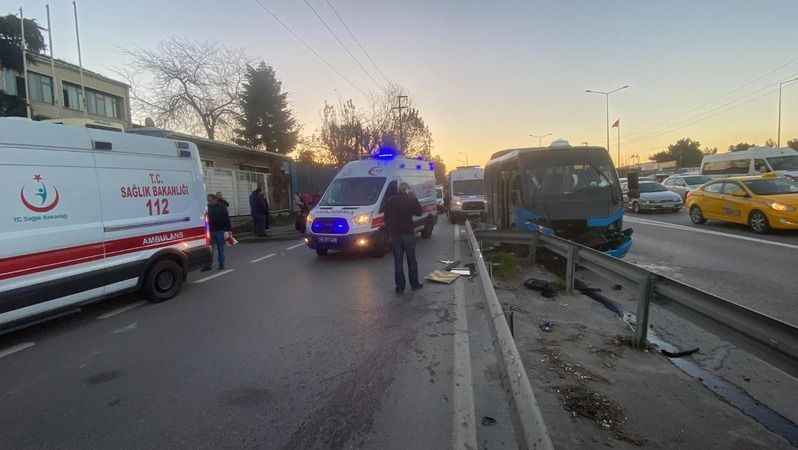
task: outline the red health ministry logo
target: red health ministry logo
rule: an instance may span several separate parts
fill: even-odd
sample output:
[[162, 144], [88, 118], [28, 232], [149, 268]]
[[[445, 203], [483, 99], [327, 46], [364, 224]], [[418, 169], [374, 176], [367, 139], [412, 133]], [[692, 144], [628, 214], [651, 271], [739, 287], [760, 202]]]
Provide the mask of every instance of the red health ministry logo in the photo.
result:
[[35, 185], [32, 187], [28, 185], [23, 185], [20, 191], [20, 199], [23, 205], [30, 210], [37, 213], [46, 213], [56, 208], [60, 200], [60, 195], [56, 187], [48, 185], [43, 181], [43, 177], [37, 174], [33, 178]]

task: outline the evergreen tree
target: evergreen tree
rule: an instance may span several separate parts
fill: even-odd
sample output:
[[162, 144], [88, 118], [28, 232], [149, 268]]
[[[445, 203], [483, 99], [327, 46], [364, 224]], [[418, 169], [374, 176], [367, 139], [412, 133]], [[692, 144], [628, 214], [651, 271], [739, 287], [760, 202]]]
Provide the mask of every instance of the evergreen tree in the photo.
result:
[[292, 111], [288, 108], [287, 93], [282, 92], [281, 82], [277, 80], [274, 69], [262, 62], [256, 67], [249, 67], [247, 73], [241, 98], [241, 115], [238, 121], [239, 128], [235, 130], [237, 144], [283, 154], [291, 153], [297, 143], [299, 130]]

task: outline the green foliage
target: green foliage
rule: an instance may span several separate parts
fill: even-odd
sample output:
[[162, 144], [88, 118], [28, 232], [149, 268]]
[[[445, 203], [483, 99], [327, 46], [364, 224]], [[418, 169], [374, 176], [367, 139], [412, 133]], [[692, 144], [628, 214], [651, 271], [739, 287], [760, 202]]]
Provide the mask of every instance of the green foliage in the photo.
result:
[[509, 279], [517, 273], [519, 269], [519, 264], [518, 257], [510, 252], [500, 251], [490, 256], [490, 264], [494, 264], [493, 272], [495, 279]]
[[439, 185], [446, 186], [447, 177], [446, 166], [440, 155], [436, 155], [432, 160], [434, 164], [435, 172], [436, 183]]
[[764, 145], [766, 147], [776, 148], [776, 142], [772, 139], [768, 138], [770, 139], [767, 139]]
[[675, 161], [677, 162], [678, 167], [694, 167], [699, 165], [705, 154], [711, 154], [713, 148], [705, 152], [701, 150], [701, 145], [699, 141], [695, 141], [690, 138], [682, 138], [675, 143], [668, 146], [667, 150], [655, 154], [650, 157], [650, 160], [658, 162]]
[[744, 142], [742, 142], [737, 144], [729, 146], [728, 151], [730, 152], [745, 151], [749, 149], [755, 145]]
[[[22, 38], [21, 40], [21, 24], [18, 16], [10, 14], [0, 18], [0, 66], [8, 68], [20, 73], [24, 70], [21, 55]], [[30, 53], [38, 54], [43, 52], [46, 48], [45, 40], [39, 29], [35, 20], [31, 19], [25, 19], [25, 26], [26, 50]], [[27, 57], [31, 62], [31, 56]]]
[[287, 93], [282, 91], [281, 83], [277, 78], [273, 68], [262, 62], [256, 67], [248, 67], [240, 101], [241, 115], [238, 120], [238, 127], [235, 131], [237, 137], [236, 142], [241, 145], [262, 149], [272, 152], [284, 154], [292, 152], [297, 144], [299, 131], [296, 120], [288, 105], [287, 98]]

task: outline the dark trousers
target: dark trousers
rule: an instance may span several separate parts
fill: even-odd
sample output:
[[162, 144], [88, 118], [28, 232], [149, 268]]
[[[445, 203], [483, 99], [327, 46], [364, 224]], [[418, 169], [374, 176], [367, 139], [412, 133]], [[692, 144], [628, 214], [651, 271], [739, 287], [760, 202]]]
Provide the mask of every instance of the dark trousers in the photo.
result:
[[404, 256], [407, 255], [408, 274], [411, 287], [415, 287], [419, 286], [417, 262], [415, 254], [416, 240], [414, 234], [404, 234], [392, 237], [392, 247], [394, 259], [395, 277], [396, 288], [405, 289], [404, 262]]
[[226, 243], [225, 242], [225, 231], [215, 231], [211, 233], [212, 247], [217, 254], [217, 258], [218, 262], [220, 268], [224, 267], [225, 257], [224, 251]]
[[260, 236], [264, 235], [267, 227], [267, 216], [263, 214], [252, 214], [253, 221], [254, 227], [254, 231], [256, 235]]

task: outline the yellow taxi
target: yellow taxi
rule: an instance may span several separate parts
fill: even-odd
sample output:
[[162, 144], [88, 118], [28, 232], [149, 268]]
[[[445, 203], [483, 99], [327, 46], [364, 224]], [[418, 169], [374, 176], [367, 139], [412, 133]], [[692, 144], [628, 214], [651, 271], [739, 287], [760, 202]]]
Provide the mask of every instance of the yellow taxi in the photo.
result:
[[754, 232], [764, 234], [773, 229], [798, 229], [798, 183], [771, 173], [759, 176], [735, 177], [715, 180], [688, 194], [686, 204], [692, 223], [701, 224], [710, 219], [749, 225]]

